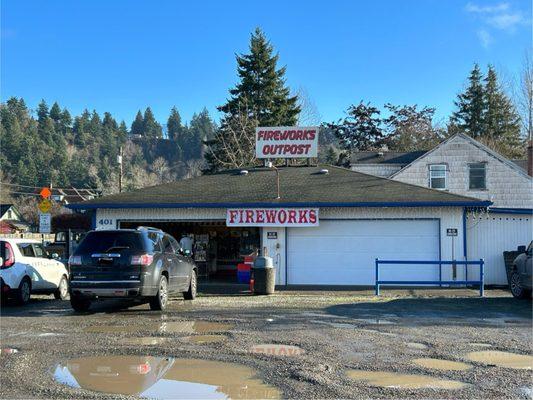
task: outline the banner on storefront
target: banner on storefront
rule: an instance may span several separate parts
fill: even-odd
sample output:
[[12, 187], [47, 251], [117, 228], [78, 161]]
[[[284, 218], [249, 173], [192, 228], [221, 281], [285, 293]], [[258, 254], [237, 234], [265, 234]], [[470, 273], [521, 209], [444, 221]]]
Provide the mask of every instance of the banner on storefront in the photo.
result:
[[255, 132], [256, 140], [256, 158], [312, 158], [317, 157], [318, 149], [318, 137], [319, 127], [258, 127]]
[[306, 227], [319, 225], [319, 212], [318, 208], [268, 208], [264, 209], [258, 208], [236, 208], [227, 210], [226, 226], [252, 226], [259, 227], [263, 226], [270, 227], [276, 226], [281, 227]]

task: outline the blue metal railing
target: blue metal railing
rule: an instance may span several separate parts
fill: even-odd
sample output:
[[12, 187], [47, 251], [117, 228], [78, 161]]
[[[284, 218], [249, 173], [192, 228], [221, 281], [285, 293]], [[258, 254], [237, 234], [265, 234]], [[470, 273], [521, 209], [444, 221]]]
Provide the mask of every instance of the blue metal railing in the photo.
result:
[[[375, 261], [375, 292], [376, 296], [380, 296], [380, 285], [411, 285], [415, 284], [424, 285], [436, 285], [440, 286], [445, 285], [479, 285], [479, 293], [482, 298], [484, 294], [484, 260], [482, 259], [475, 261], [418, 261], [396, 260], [380, 260], [376, 258]], [[384, 264], [393, 265], [439, 265], [439, 281], [408, 281], [386, 280], [380, 280], [379, 266]], [[468, 269], [468, 265], [479, 265], [479, 280], [462, 280], [442, 281], [440, 270], [442, 265], [465, 265], [466, 269]]]

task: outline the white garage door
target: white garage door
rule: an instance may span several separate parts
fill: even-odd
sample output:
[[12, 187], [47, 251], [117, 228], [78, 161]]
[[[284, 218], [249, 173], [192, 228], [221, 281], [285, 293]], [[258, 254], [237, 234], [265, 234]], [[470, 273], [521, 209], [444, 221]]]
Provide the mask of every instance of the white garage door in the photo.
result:
[[[439, 224], [437, 220], [346, 220], [328, 221], [320, 220], [320, 227], [300, 228], [288, 228], [287, 247], [288, 284], [370, 285], [375, 284], [375, 258], [394, 260], [439, 260]], [[439, 266], [380, 265], [380, 278], [384, 280], [439, 280]]]

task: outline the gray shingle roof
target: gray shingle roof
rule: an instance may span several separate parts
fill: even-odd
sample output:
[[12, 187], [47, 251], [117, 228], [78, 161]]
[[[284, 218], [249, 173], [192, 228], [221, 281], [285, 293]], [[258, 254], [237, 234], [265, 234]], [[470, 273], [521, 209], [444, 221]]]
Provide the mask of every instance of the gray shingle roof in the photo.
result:
[[391, 151], [361, 151], [352, 153], [350, 160], [351, 164], [379, 164], [383, 163], [388, 164], [394, 164], [407, 165], [425, 154], [427, 151], [398, 152]]
[[[262, 168], [253, 168], [245, 175], [241, 175], [238, 170], [231, 170], [118, 194], [110, 195], [68, 206], [81, 209], [98, 208], [175, 207], [229, 207], [233, 205], [266, 207], [279, 205], [292, 206], [409, 206], [442, 205], [486, 206], [490, 204], [476, 199], [404, 183], [361, 173], [342, 168], [329, 166], [316, 166], [312, 167], [279, 167], [281, 199], [277, 200], [276, 174], [273, 170]], [[323, 168], [328, 168], [329, 174], [323, 174], [319, 172]]]

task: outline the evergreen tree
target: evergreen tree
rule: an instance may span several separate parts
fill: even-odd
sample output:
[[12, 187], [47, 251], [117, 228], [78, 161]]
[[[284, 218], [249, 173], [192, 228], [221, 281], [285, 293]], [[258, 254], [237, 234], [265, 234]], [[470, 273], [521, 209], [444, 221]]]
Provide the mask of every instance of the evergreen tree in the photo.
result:
[[170, 115], [167, 121], [167, 131], [168, 139], [176, 142], [182, 133], [183, 127], [181, 121], [181, 117], [175, 105], [171, 110]]
[[238, 73], [240, 81], [235, 88], [230, 90], [230, 98], [225, 105], [219, 107], [218, 109], [228, 115], [234, 116], [241, 111], [246, 109], [252, 119], [257, 120], [260, 126], [295, 126], [300, 109], [297, 104], [297, 96], [290, 96], [290, 90], [285, 85], [285, 67], [277, 68], [278, 56], [273, 54], [273, 47], [258, 27], [251, 36], [249, 54], [237, 55]]
[[[297, 96], [290, 96], [290, 90], [285, 84], [285, 67], [278, 68], [277, 64], [279, 56], [274, 54], [273, 47], [258, 27], [251, 36], [249, 54], [241, 54], [236, 57], [238, 68], [239, 83], [230, 92], [230, 97], [224, 105], [217, 108], [224, 113], [220, 128], [215, 134], [213, 139], [206, 142], [209, 147], [205, 157], [208, 164], [208, 172], [226, 168], [241, 167], [243, 162], [255, 162], [254, 146], [249, 146], [254, 140], [256, 126], [290, 126], [296, 124], [300, 109], [297, 103]], [[227, 135], [237, 135], [241, 138], [239, 142]]]
[[144, 114], [143, 120], [144, 134], [145, 138], [150, 139], [157, 139], [162, 138], [162, 128], [160, 124], [156, 121], [152, 111], [150, 107], [147, 107]]
[[194, 113], [190, 123], [188, 139], [189, 139], [189, 158], [194, 159], [201, 159], [204, 155], [204, 147], [203, 143], [213, 139], [215, 133], [216, 127], [215, 123], [212, 121], [206, 108], [205, 108], [198, 114]]
[[42, 99], [38, 106], [37, 114], [39, 123], [44, 122], [49, 115], [49, 111], [48, 106], [44, 99]]
[[51, 108], [49, 113], [49, 117], [56, 123], [59, 123], [61, 119], [61, 115], [62, 113], [61, 108], [60, 108], [58, 103], [56, 102], [55, 101]]
[[513, 104], [501, 87], [498, 82], [497, 74], [493, 67], [489, 65], [486, 79], [485, 77], [484, 96], [486, 108], [484, 114], [484, 127], [483, 138], [485, 142], [508, 157], [517, 157], [521, 155], [522, 151], [522, 141], [520, 135], [520, 119]]
[[453, 113], [450, 122], [462, 131], [474, 138], [478, 138], [483, 135], [484, 123], [484, 112], [486, 107], [485, 103], [484, 90], [482, 81], [483, 77], [478, 64], [475, 64], [468, 79], [469, 83], [464, 93], [459, 94], [455, 104], [458, 109]]
[[141, 137], [144, 133], [144, 123], [143, 116], [140, 110], [137, 113], [135, 118], [131, 126], [130, 133], [132, 135], [141, 135]]

